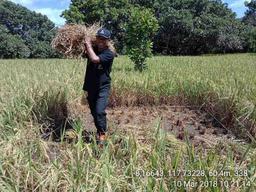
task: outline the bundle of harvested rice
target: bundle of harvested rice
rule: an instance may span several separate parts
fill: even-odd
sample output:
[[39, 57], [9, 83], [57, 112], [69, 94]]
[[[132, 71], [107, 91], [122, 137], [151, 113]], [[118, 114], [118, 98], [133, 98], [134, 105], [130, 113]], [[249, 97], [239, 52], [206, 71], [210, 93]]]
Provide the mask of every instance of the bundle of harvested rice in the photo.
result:
[[[75, 24], [67, 24], [60, 28], [58, 30], [56, 37], [53, 39], [51, 44], [53, 48], [68, 58], [80, 58], [86, 53], [85, 38], [87, 37], [91, 37], [93, 46], [95, 46], [96, 32], [102, 27], [97, 23], [90, 26], [81, 25]], [[109, 48], [115, 53], [114, 43], [111, 40], [109, 43]]]
[[91, 37], [93, 42], [94, 38], [95, 40], [95, 35], [98, 29], [100, 28], [99, 24], [95, 24], [91, 26], [87, 27], [83, 25], [73, 24], [67, 24], [60, 28], [59, 28], [56, 36], [52, 41], [51, 46], [52, 44], [52, 47], [65, 56], [69, 58], [80, 58], [86, 50], [85, 43], [85, 38], [87, 37]]

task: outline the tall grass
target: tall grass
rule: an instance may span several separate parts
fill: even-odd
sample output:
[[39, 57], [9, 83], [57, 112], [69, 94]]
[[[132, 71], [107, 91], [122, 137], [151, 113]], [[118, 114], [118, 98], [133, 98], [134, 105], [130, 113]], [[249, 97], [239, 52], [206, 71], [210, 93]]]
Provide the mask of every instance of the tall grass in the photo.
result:
[[[16, 137], [8, 141], [1, 149], [0, 187], [1, 191], [231, 191], [251, 191], [255, 190], [255, 153], [250, 153], [246, 155], [247, 162], [243, 161], [241, 165], [237, 164], [231, 149], [225, 144], [226, 155], [222, 156], [217, 153], [217, 148], [212, 150], [205, 154], [201, 151], [197, 151], [188, 143], [181, 143], [171, 136], [159, 129], [159, 123], [148, 130], [151, 134], [144, 133], [150, 136], [146, 139], [152, 140], [150, 144], [142, 145], [136, 138], [136, 136], [130, 134], [126, 135], [117, 132], [111, 136], [109, 144], [104, 151], [100, 151], [94, 143], [90, 144], [85, 144], [82, 140], [80, 135], [77, 142], [72, 144], [47, 142], [37, 139], [36, 130], [36, 126], [26, 132], [19, 132]], [[239, 170], [240, 176], [236, 176], [236, 169]]]
[[[82, 132], [83, 128], [78, 119], [73, 126], [78, 132], [78, 139], [75, 143], [43, 141], [40, 137], [40, 131], [45, 123], [62, 116], [54, 112], [65, 111], [65, 104], [81, 96], [86, 62], [73, 60], [1, 60], [0, 85], [0, 191], [166, 191], [256, 191], [256, 151], [253, 144], [246, 144], [224, 141], [209, 150], [194, 147], [188, 140], [184, 143], [162, 130], [160, 117], [150, 128], [144, 128], [145, 139], [150, 142], [142, 143], [134, 132], [125, 135], [118, 127], [111, 137], [108, 145], [103, 152], [93, 143], [87, 144], [83, 141]], [[242, 134], [240, 130], [245, 130], [244, 137], [249, 132], [254, 133], [253, 126], [256, 119], [255, 105], [256, 101], [256, 80], [255, 55], [245, 54], [236, 55], [189, 57], [154, 57], [149, 60], [149, 69], [141, 74], [133, 71], [133, 66], [127, 57], [116, 58], [112, 73], [113, 107], [115, 102], [137, 104], [158, 103], [164, 101], [174, 104], [178, 101], [185, 104], [195, 105], [211, 113], [220, 123], [231, 126], [230, 129]], [[64, 123], [68, 114], [62, 114]]]
[[[155, 57], [149, 60], [149, 70], [141, 74], [132, 71], [132, 65], [128, 60], [121, 58], [116, 63], [116, 71], [113, 75], [114, 83], [114, 87], [118, 89], [119, 94], [123, 92], [124, 95], [131, 91], [142, 93], [139, 95], [153, 95], [156, 99], [164, 96], [172, 98], [174, 103], [178, 101], [173, 97], [177, 97], [185, 103], [189, 105], [197, 105], [211, 114], [223, 125], [231, 128], [239, 134], [247, 137], [252, 134], [255, 139], [256, 131], [256, 86], [256, 72], [255, 61], [256, 55], [250, 54], [235, 54], [237, 55], [213, 56], [187, 57]], [[240, 131], [244, 131], [243, 135]], [[236, 130], [237, 126], [240, 129]]]

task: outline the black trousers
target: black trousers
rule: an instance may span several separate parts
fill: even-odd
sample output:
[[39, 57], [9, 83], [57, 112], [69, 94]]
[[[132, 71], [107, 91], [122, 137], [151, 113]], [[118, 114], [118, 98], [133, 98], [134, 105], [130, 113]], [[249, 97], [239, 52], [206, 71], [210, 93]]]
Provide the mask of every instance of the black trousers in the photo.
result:
[[104, 133], [108, 131], [107, 128], [107, 122], [105, 109], [106, 109], [108, 102], [109, 95], [110, 91], [110, 84], [106, 84], [98, 89], [98, 90], [91, 88], [93, 89], [88, 89], [88, 93], [87, 98], [91, 113], [94, 119], [94, 123], [97, 129], [97, 133]]

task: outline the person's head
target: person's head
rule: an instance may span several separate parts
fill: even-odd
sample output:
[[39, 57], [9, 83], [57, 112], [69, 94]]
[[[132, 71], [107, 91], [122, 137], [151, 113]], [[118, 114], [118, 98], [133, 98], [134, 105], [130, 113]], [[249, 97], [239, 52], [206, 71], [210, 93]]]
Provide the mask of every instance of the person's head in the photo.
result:
[[109, 43], [111, 36], [111, 32], [108, 30], [104, 28], [102, 28], [98, 30], [96, 36], [96, 42], [98, 49], [102, 50], [108, 48]]

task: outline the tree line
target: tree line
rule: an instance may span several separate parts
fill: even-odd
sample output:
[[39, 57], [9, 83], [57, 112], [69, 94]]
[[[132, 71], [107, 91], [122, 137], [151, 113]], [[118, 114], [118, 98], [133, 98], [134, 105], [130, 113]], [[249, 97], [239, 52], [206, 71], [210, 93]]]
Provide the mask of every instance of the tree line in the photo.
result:
[[24, 7], [11, 2], [4, 0], [0, 2], [0, 58], [38, 58], [59, 57], [59, 55], [52, 49], [50, 44], [52, 39], [54, 36], [56, 31], [54, 23], [49, 20], [45, 15], [39, 14]]
[[140, 7], [151, 10], [153, 15], [157, 20], [160, 27], [153, 38], [153, 52], [168, 55], [193, 55], [209, 53], [223, 53], [256, 51], [256, 45], [255, 43], [256, 33], [255, 29], [256, 25], [256, 0], [253, 0], [249, 3], [245, 3], [248, 8], [243, 19], [237, 19], [235, 13], [227, 7], [229, 6], [221, 0], [118, 0], [120, 1], [113, 0], [103, 1], [99, 0], [89, 1], [72, 0], [68, 9], [64, 11], [62, 15], [67, 21], [67, 23], [73, 23], [90, 24], [96, 22], [100, 22], [104, 25], [112, 30], [119, 52], [126, 53], [125, 37], [127, 32], [125, 26], [130, 19], [133, 11], [136, 7]]
[[[210, 53], [256, 52], [256, 0], [252, 0], [246, 3], [247, 9], [243, 18], [236, 18], [236, 14], [221, 0], [117, 0], [96, 0], [92, 1], [88, 0], [71, 0], [70, 7], [61, 14], [66, 19], [67, 23], [92, 24], [98, 22], [111, 30], [117, 49], [120, 54], [126, 54], [129, 50], [130, 45], [137, 42], [131, 40], [131, 30], [136, 37], [143, 38], [144, 32], [153, 43], [151, 47], [154, 54], [175, 55], [194, 55]], [[38, 58], [61, 57], [56, 52], [51, 49], [50, 43], [56, 31], [54, 24], [47, 17], [29, 10], [6, 0], [0, 3], [0, 58]], [[158, 29], [152, 36], [145, 31], [145, 25], [151, 25], [152, 18], [157, 21]], [[143, 23], [144, 29], [137, 29], [141, 25], [134, 23], [134, 14], [137, 10], [143, 10], [143, 13], [138, 14], [142, 19], [138, 21]], [[136, 28], [137, 34], [132, 30], [131, 22]], [[127, 42], [127, 36], [130, 37]]]

